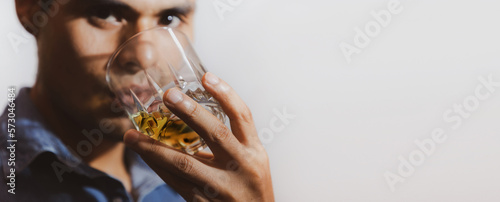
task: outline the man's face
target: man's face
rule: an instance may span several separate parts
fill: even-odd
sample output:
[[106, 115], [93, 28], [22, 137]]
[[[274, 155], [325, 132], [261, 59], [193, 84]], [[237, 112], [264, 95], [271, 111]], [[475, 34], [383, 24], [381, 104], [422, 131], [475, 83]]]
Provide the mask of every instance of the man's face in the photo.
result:
[[61, 6], [57, 15], [51, 17], [46, 25], [42, 27], [36, 35], [39, 53], [39, 67], [37, 79], [37, 84], [42, 91], [53, 105], [64, 113], [64, 118], [72, 119], [83, 129], [91, 130], [99, 127], [101, 121], [110, 121], [116, 128], [109, 137], [120, 140], [126, 130], [133, 127], [131, 121], [125, 116], [123, 111], [117, 112], [117, 106], [105, 80], [106, 64], [110, 56], [120, 44], [138, 32], [157, 26], [168, 26], [177, 28], [192, 39], [192, 23], [194, 4], [194, 0], [68, 0], [69, 2]]

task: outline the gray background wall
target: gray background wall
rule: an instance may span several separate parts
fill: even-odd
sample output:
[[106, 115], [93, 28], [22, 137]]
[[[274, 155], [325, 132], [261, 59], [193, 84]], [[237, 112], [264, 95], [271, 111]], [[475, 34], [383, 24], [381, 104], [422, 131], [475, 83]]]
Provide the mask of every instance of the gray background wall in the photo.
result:
[[[377, 31], [371, 11], [387, 10], [388, 0], [311, 0], [307, 1], [291, 0], [208, 0], [198, 2], [195, 48], [208, 69], [229, 82], [245, 100], [252, 110], [256, 124], [270, 157], [276, 201], [500, 201], [500, 123], [500, 87], [494, 87], [495, 92], [483, 89], [482, 94], [489, 94], [489, 98], [479, 99], [475, 93], [476, 87], [483, 85], [478, 76], [487, 79], [490, 74], [494, 81], [500, 81], [500, 2], [491, 0], [400, 0], [401, 12], [392, 15], [391, 22], [370, 37], [370, 43], [353, 55], [349, 64], [340, 47], [342, 43], [354, 44], [356, 26], [364, 30], [366, 25]], [[9, 41], [9, 33], [24, 34], [15, 14], [13, 0], [5, 0], [0, 3], [0, 56], [3, 63], [0, 84], [0, 96], [4, 92], [5, 99], [0, 99], [0, 105], [6, 105], [7, 86], [28, 86], [33, 84], [37, 63], [34, 39], [28, 36], [16, 51]], [[431, 140], [433, 131], [447, 138], [429, 149], [428, 156], [415, 142]], [[284, 128], [271, 127], [272, 121], [279, 118], [275, 111], [282, 112], [285, 107], [287, 113], [295, 115]], [[466, 106], [470, 115], [467, 119], [453, 113], [455, 103]], [[396, 183], [393, 191], [386, 178], [388, 172], [398, 176], [405, 181]], [[233, 10], [218, 14], [214, 6], [217, 2], [229, 5]], [[445, 113], [455, 122], [442, 118]]]

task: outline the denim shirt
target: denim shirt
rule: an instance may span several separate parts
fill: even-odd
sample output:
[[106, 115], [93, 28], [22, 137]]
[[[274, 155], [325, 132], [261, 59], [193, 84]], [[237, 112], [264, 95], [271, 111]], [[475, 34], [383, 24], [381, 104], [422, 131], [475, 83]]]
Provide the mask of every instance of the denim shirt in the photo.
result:
[[[0, 201], [133, 201], [185, 201], [181, 196], [159, 178], [135, 152], [127, 149], [125, 155], [128, 170], [131, 175], [132, 183], [132, 192], [128, 193], [121, 182], [113, 177], [89, 166], [81, 160], [78, 156], [73, 154], [63, 143], [44, 123], [44, 119], [39, 113], [29, 97], [30, 88], [23, 88], [19, 92], [15, 102], [15, 138], [10, 138], [7, 128], [8, 113], [6, 109], [0, 119], [0, 175], [3, 181], [0, 185]], [[15, 167], [15, 178], [9, 177]], [[15, 165], [9, 165], [9, 162], [15, 162]], [[12, 139], [18, 142], [8, 142]], [[10, 189], [16, 194], [9, 193]], [[11, 185], [16, 185], [13, 190]]]

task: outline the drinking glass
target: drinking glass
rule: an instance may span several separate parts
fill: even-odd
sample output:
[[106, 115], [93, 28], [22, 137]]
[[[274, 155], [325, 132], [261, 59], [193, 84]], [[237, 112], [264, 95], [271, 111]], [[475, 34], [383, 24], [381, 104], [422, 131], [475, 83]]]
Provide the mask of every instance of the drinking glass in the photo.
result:
[[176, 87], [210, 112], [222, 122], [226, 124], [227, 117], [217, 101], [204, 88], [201, 83], [202, 77], [206, 72], [190, 43], [186, 35], [179, 31], [168, 27], [156, 27], [136, 34], [121, 45], [111, 57], [107, 65], [106, 79], [110, 88], [115, 94], [137, 130], [150, 137], [176, 149], [192, 154], [204, 149], [206, 145], [203, 139], [185, 123], [165, 106], [162, 100], [164, 92], [169, 89]]

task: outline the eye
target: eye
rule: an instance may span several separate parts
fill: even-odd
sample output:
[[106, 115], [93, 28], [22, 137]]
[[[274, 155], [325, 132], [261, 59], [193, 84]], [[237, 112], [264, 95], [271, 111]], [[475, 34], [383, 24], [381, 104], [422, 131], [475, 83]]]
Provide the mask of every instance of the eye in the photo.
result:
[[165, 15], [161, 17], [159, 21], [160, 24], [169, 26], [170, 27], [174, 28], [178, 26], [179, 26], [182, 21], [181, 18], [175, 15]]
[[100, 8], [92, 9], [89, 14], [90, 17], [94, 20], [99, 21], [103, 21], [109, 23], [115, 23], [113, 24], [121, 23], [123, 19], [124, 18], [120, 17], [119, 13], [109, 8], [104, 7]]

